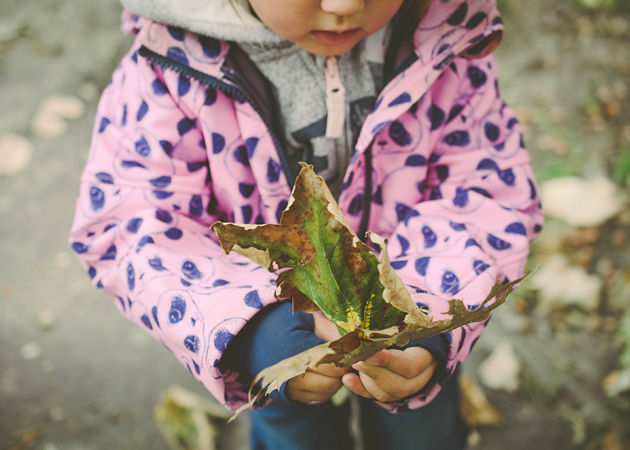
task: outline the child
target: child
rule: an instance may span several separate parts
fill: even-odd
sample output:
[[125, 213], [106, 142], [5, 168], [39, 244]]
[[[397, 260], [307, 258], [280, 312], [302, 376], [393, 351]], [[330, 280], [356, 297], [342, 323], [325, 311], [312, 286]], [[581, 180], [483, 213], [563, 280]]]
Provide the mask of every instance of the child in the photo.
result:
[[[542, 215], [520, 125], [499, 96], [495, 62], [491, 54], [500, 42], [504, 28], [492, 0], [124, 0], [123, 31], [136, 35], [135, 43], [112, 77], [99, 106], [90, 156], [83, 177], [71, 242], [97, 287], [114, 299], [121, 312], [161, 341], [215, 397], [232, 410], [244, 403], [251, 378], [263, 368], [335, 336], [326, 320], [303, 313], [291, 314], [291, 303], [274, 299], [274, 276], [235, 253], [225, 256], [209, 226], [217, 220], [251, 224], [277, 223], [289, 199], [300, 161], [307, 161], [325, 178], [350, 224], [362, 238], [368, 229], [388, 238], [392, 264], [417, 303], [428, 307], [435, 320], [444, 317], [449, 298], [460, 298], [471, 308], [482, 302], [496, 280], [516, 279], [523, 271], [530, 242], [541, 229]], [[286, 382], [267, 407], [251, 412], [253, 449], [320, 449], [353, 448], [347, 431], [348, 405], [336, 409], [327, 400], [344, 384], [360, 396], [364, 442], [366, 449], [462, 449], [466, 438], [457, 415], [456, 370], [471, 350], [486, 324], [472, 324], [441, 336], [413, 342], [405, 348], [385, 350], [352, 371], [326, 366]]]

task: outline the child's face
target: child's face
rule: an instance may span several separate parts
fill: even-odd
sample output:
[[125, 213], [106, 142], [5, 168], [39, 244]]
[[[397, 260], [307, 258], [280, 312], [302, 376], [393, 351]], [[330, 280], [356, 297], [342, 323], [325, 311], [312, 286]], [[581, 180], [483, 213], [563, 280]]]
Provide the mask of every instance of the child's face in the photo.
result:
[[299, 45], [310, 53], [325, 56], [333, 56], [342, 54], [352, 49], [361, 39], [378, 31], [390, 21], [401, 6], [404, 0], [249, 0], [251, 6], [261, 21], [277, 34]]

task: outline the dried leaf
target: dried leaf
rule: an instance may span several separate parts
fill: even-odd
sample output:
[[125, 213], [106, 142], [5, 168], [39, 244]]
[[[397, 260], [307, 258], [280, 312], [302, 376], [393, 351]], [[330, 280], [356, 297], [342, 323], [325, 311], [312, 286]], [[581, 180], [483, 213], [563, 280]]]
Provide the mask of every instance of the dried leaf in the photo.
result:
[[178, 386], [172, 386], [162, 394], [154, 409], [154, 422], [173, 450], [214, 450], [217, 430], [213, 420], [227, 420], [231, 413], [218, 405], [213, 405], [194, 394]]
[[40, 107], [40, 111], [44, 111], [48, 113], [54, 114], [68, 120], [77, 120], [84, 114], [85, 107], [82, 101], [73, 96], [51, 95], [43, 101]]
[[[230, 422], [236, 418], [240, 413], [252, 407], [259, 399], [262, 395], [266, 395], [280, 388], [283, 383], [297, 376], [302, 375], [310, 368], [315, 368], [323, 360], [325, 356], [335, 353], [335, 349], [331, 348], [332, 343], [325, 343], [307, 350], [295, 356], [285, 359], [280, 362], [261, 371], [252, 383], [250, 391], [249, 402], [238, 409], [230, 420]], [[263, 388], [252, 398], [251, 394], [253, 389], [260, 381]], [[350, 334], [341, 338], [338, 342], [354, 334]]]
[[598, 226], [618, 214], [623, 208], [623, 203], [617, 186], [610, 180], [602, 177], [586, 180], [576, 177], [565, 177], [551, 180], [542, 184], [540, 190], [542, 201], [546, 206], [545, 213], [549, 216], [558, 218], [571, 225], [580, 226]]
[[380, 281], [384, 288], [383, 297], [385, 301], [400, 310], [406, 312], [405, 322], [420, 325], [428, 325], [430, 321], [425, 312], [420, 309], [413, 301], [409, 293], [395, 271], [390, 264], [387, 248], [387, 240], [371, 232], [367, 232], [371, 241], [379, 246], [381, 250], [382, 256], [381, 262], [377, 265], [380, 276]]
[[[486, 299], [478, 308], [469, 311], [460, 300], [449, 300], [449, 313], [453, 318], [435, 322], [431, 321], [425, 326], [410, 324], [400, 332], [386, 338], [369, 339], [363, 330], [357, 329], [332, 342], [325, 343], [282, 361], [261, 371], [251, 385], [249, 403], [238, 409], [232, 419], [242, 412], [252, 407], [263, 395], [267, 395], [281, 387], [283, 383], [296, 376], [304, 374], [308, 368], [314, 368], [322, 364], [333, 363], [343, 368], [365, 360], [382, 350], [394, 346], [404, 346], [410, 341], [433, 336], [453, 330], [467, 324], [486, 320], [492, 310], [503, 304], [515, 286], [531, 277], [533, 271], [512, 282], [505, 284], [497, 282]], [[396, 328], [385, 330], [371, 331], [369, 335], [388, 334], [395, 332]], [[251, 399], [251, 392], [259, 383], [262, 388], [255, 397]], [[495, 302], [489, 303], [493, 298]]]
[[479, 366], [479, 373], [481, 380], [487, 387], [497, 390], [504, 390], [508, 392], [513, 392], [517, 390], [519, 386], [519, 382], [518, 378], [521, 366], [520, 360], [516, 357], [511, 342], [504, 342], [495, 347], [491, 355]]
[[359, 240], [348, 224], [323, 179], [315, 174], [312, 167], [303, 164], [303, 169], [296, 182], [288, 208], [284, 211], [279, 225], [272, 224], [255, 226], [247, 226], [217, 222], [213, 226], [226, 253], [233, 250], [247, 257], [272, 272], [283, 269], [276, 282], [280, 289], [279, 298], [294, 298], [294, 310], [315, 311], [315, 306], [337, 325], [339, 332], [343, 335], [359, 328], [374, 330], [403, 324], [404, 312], [390, 306], [383, 296], [385, 289], [380, 279], [379, 262], [368, 246]]
[[580, 267], [570, 266], [568, 261], [562, 254], [555, 254], [548, 258], [545, 264], [532, 280], [531, 287], [539, 291], [540, 295], [540, 301], [537, 307], [541, 313], [547, 313], [556, 306], [577, 305], [589, 311], [595, 310], [598, 305], [602, 281], [599, 276], [590, 274]]
[[461, 377], [459, 383], [461, 392], [460, 405], [460, 411], [465, 422], [469, 427], [473, 427], [481, 425], [497, 425], [502, 423], [502, 417], [494, 407], [490, 404], [481, 388], [472, 378], [466, 377]]

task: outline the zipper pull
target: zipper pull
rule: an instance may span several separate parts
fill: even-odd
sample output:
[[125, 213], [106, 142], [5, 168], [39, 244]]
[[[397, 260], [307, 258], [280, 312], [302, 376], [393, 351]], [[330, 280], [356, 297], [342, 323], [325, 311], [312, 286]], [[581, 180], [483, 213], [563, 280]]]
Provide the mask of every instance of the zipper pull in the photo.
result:
[[327, 119], [326, 138], [339, 138], [342, 134], [345, 121], [345, 89], [340, 79], [338, 67], [337, 58], [333, 56], [326, 58], [325, 69], [327, 96], [326, 102], [327, 106]]

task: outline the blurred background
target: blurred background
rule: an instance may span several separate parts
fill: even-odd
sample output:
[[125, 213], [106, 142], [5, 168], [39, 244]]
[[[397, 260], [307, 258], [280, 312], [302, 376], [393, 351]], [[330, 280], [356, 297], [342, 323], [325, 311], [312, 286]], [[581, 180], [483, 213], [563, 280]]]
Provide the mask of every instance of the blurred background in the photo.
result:
[[[534, 246], [531, 265], [546, 264], [498, 310], [464, 369], [462, 412], [473, 431], [468, 444], [471, 449], [571, 449], [630, 450], [630, 210], [628, 206], [630, 171], [630, 6], [629, 0], [500, 0], [508, 35], [497, 53], [505, 101], [516, 109], [534, 162], [548, 219], [543, 235]], [[92, 288], [67, 243], [81, 171], [87, 157], [96, 105], [102, 89], [131, 42], [118, 31], [121, 8], [117, 0], [0, 0], [0, 449], [23, 450], [169, 449], [153, 409], [162, 397], [161, 410], [185, 414], [197, 409], [214, 418], [208, 432], [217, 434], [218, 449], [248, 449], [246, 417], [225, 426], [210, 397], [160, 344], [122, 318], [109, 299]], [[199, 396], [190, 398], [176, 390], [165, 399], [163, 392], [175, 384]]]

